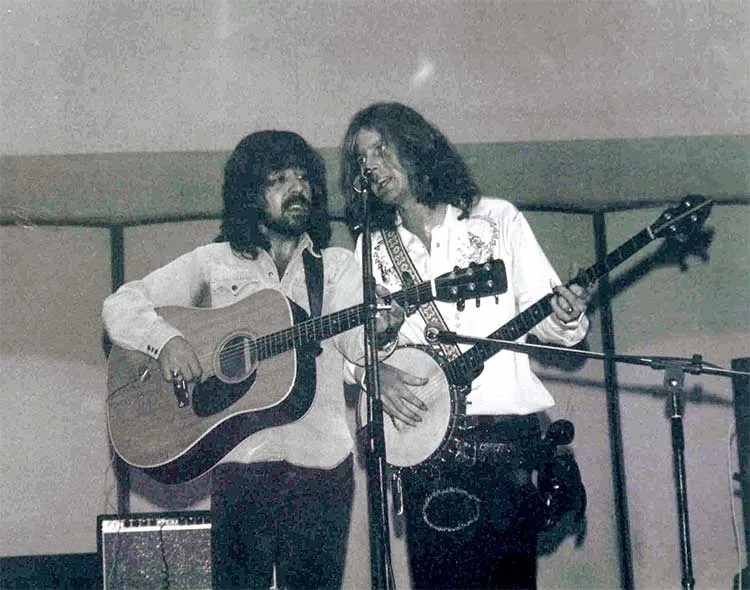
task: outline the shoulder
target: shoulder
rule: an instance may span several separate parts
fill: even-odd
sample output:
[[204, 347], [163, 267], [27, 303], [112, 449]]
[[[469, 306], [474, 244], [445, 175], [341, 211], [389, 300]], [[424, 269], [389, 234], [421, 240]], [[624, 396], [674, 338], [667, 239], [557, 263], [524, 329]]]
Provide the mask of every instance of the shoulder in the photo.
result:
[[500, 220], [511, 220], [519, 214], [519, 210], [513, 204], [506, 200], [499, 198], [487, 196], [482, 196], [471, 210], [470, 218], [477, 217], [488, 217]]
[[228, 242], [219, 242], [204, 245], [197, 248], [191, 253], [201, 265], [213, 268], [239, 269], [246, 270], [254, 267], [258, 264], [258, 260], [236, 254], [232, 249]]
[[193, 251], [208, 255], [212, 254], [215, 255], [221, 255], [232, 254], [231, 246], [230, 246], [229, 242], [213, 242], [198, 247]]
[[230, 244], [227, 242], [218, 242], [216, 243], [210, 243], [197, 247], [193, 252], [195, 256], [201, 259], [222, 261], [226, 263], [233, 259], [242, 260], [241, 257], [236, 256], [232, 250]]

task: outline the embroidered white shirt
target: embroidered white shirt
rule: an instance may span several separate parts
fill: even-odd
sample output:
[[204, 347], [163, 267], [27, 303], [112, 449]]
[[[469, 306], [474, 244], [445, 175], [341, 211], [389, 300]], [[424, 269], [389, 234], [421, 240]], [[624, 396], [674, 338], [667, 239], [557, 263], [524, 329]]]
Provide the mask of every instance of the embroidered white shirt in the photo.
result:
[[[486, 337], [551, 292], [552, 286], [561, 282], [538, 243], [525, 217], [509, 202], [484, 196], [473, 209], [469, 218], [458, 220], [459, 210], [448, 205], [444, 221], [432, 230], [429, 251], [418, 237], [399, 225], [399, 235], [420, 276], [418, 280], [429, 280], [451, 270], [456, 266], [464, 267], [473, 262], [482, 263], [491, 258], [503, 259], [507, 271], [508, 289], [495, 302], [493, 297], [484, 298], [478, 308], [473, 301], [466, 301], [465, 311], [458, 311], [456, 304], [439, 302], [435, 303], [450, 331], [473, 337]], [[468, 399], [467, 413], [474, 415], [523, 415], [548, 409], [554, 405], [554, 399], [530, 368], [528, 356], [505, 350], [486, 360], [482, 373], [474, 380]], [[589, 320], [584, 314], [579, 321], [563, 324], [551, 314], [529, 331], [544, 342], [570, 346], [582, 340], [588, 330]], [[372, 237], [373, 267], [376, 282], [385, 286], [392, 292], [400, 290], [402, 286], [380, 233], [376, 231]], [[420, 314], [409, 315], [399, 333], [399, 344], [426, 344], [424, 333], [426, 325]], [[361, 261], [361, 236], [356, 247], [357, 258]], [[472, 346], [461, 344], [461, 350], [467, 350]]]

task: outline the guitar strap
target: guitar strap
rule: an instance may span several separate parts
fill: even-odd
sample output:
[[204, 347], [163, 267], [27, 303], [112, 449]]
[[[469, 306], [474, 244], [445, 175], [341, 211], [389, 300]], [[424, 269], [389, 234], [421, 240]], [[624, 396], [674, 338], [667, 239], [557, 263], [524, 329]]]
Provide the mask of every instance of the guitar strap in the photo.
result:
[[306, 248], [302, 253], [310, 311], [310, 317], [321, 317], [324, 277], [322, 253], [317, 256]]
[[[424, 280], [419, 274], [402, 242], [397, 230], [391, 229], [381, 230], [387, 251], [404, 288], [406, 288]], [[436, 327], [443, 331], [447, 331], [448, 327], [433, 300], [421, 305], [418, 310], [426, 325]], [[454, 344], [435, 343], [431, 345], [445, 358], [450, 361], [460, 356], [461, 352], [458, 346]]]

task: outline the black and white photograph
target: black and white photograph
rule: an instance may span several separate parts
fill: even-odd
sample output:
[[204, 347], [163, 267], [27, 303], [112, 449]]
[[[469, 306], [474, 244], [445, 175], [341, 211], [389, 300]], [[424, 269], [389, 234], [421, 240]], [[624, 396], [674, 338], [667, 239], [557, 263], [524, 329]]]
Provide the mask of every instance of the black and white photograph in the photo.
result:
[[750, 590], [750, 3], [744, 0], [339, 0], [0, 0], [0, 590], [318, 590], [528, 589], [535, 590]]

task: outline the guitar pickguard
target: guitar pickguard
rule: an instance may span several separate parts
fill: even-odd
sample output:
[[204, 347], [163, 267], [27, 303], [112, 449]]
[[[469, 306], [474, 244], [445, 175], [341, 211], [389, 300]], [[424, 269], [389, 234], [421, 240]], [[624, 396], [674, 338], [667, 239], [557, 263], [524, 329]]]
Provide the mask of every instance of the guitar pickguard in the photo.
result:
[[194, 387], [191, 402], [196, 416], [207, 417], [222, 412], [241, 399], [252, 387], [255, 382], [257, 373], [253, 371], [248, 378], [237, 383], [226, 383], [214, 376]]

